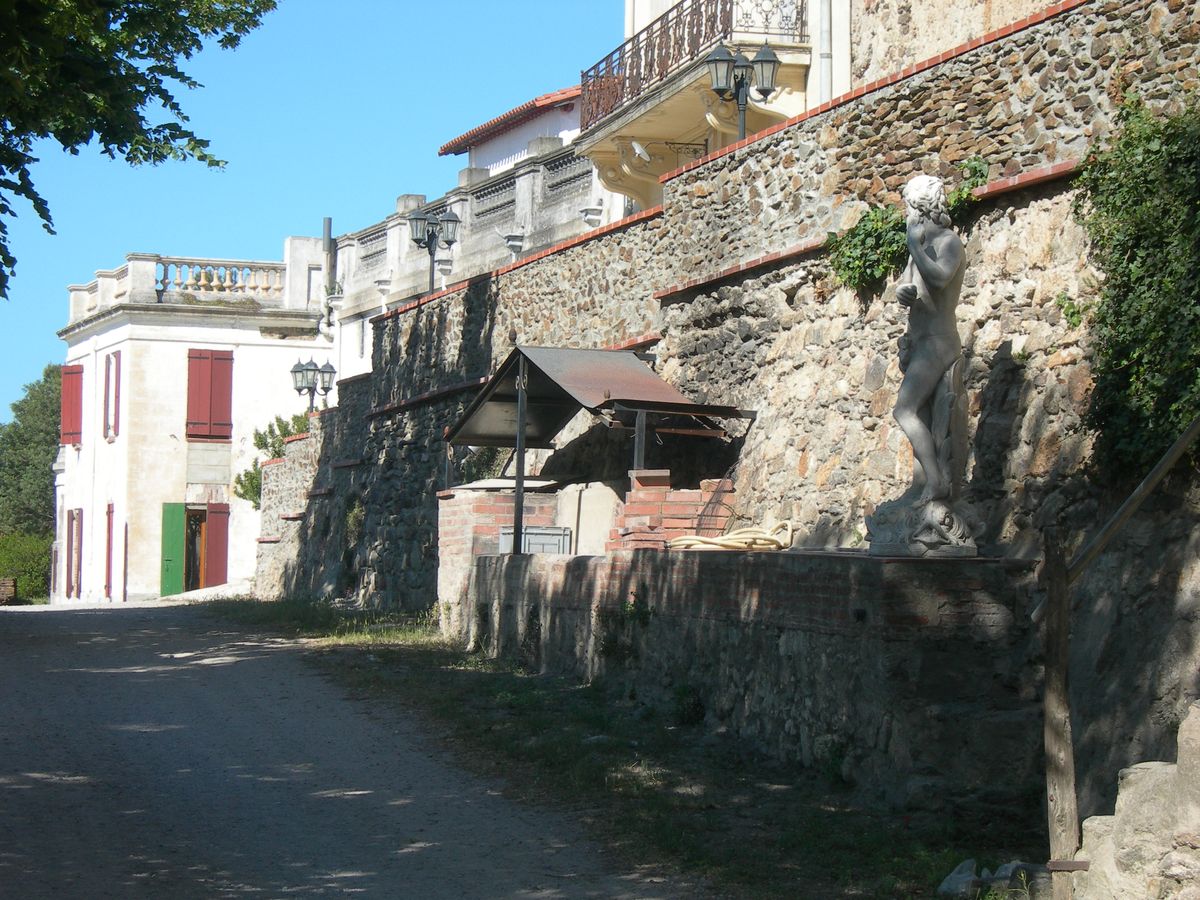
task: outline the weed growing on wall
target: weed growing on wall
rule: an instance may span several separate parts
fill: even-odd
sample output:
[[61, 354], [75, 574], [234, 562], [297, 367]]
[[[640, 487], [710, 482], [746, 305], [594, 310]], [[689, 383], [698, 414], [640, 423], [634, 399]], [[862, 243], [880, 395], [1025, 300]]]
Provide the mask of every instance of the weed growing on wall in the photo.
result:
[[[262, 430], [256, 429], [254, 433], [254, 444], [257, 449], [265, 453], [268, 460], [283, 457], [286, 438], [306, 432], [308, 427], [308, 417], [306, 413], [298, 413], [287, 419], [279, 415]], [[234, 479], [234, 493], [240, 498], [251, 501], [255, 509], [259, 509], [261, 501], [262, 479], [260, 461], [255, 459], [250, 468], [236, 475]]]
[[[907, 254], [904, 214], [898, 207], [870, 207], [856, 224], [840, 235], [830, 234], [826, 246], [830, 265], [839, 282], [863, 294], [876, 294], [881, 290], [886, 279], [904, 264]], [[981, 157], [973, 157], [958, 165], [963, 174], [959, 185], [947, 194], [947, 205], [952, 219], [956, 225], [961, 224], [968, 210], [976, 201], [973, 190], [987, 181], [988, 164]]]
[[1092, 241], [1092, 261], [1105, 275], [1098, 302], [1090, 312], [1095, 343], [1095, 387], [1085, 422], [1099, 433], [1098, 457], [1112, 468], [1148, 469], [1200, 412], [1200, 103], [1193, 97], [1177, 115], [1158, 115], [1130, 94], [1118, 114], [1118, 131], [1107, 146], [1089, 152], [1078, 180], [1074, 211]]

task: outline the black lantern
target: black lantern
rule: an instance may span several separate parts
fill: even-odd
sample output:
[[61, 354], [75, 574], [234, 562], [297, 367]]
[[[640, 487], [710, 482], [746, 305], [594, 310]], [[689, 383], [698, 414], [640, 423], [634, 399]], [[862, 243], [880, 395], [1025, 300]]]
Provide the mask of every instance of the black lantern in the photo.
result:
[[419, 211], [411, 213], [408, 217], [408, 221], [411, 239], [420, 246], [424, 246], [427, 236], [430, 223], [430, 217]]
[[441, 239], [448, 247], [456, 243], [458, 231], [461, 221], [459, 217], [454, 214], [452, 210], [447, 209], [445, 213], [438, 219], [438, 229]]
[[774, 93], [776, 86], [776, 80], [780, 63], [778, 57], [765, 42], [752, 60], [756, 89], [764, 100]]
[[337, 371], [331, 362], [327, 361], [318, 369], [319, 379], [319, 389], [322, 395], [327, 395], [332, 390]]
[[729, 97], [734, 89], [733, 76], [735, 59], [732, 53], [722, 45], [720, 45], [710, 53], [706, 60], [712, 88], [722, 99]]

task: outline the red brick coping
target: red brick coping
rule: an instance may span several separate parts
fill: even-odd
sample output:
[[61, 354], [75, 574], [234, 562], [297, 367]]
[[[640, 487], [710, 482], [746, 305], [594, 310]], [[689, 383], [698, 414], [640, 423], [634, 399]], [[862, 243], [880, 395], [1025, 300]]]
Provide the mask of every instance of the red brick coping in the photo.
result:
[[941, 64], [1081, 6], [1090, 0], [1061, 0], [1034, 14], [905, 68], [901, 71], [865, 84], [803, 113], [763, 130], [660, 176], [659, 181], [664, 184], [686, 173], [737, 151], [786, 129], [837, 107], [845, 105], [866, 95], [894, 85]]
[[284, 438], [283, 441], [285, 444], [308, 439], [310, 437], [310, 433], [306, 432], [300, 434], [292, 435]]
[[375, 316], [369, 320], [372, 324], [397, 317], [432, 302], [457, 292], [469, 286], [471, 282], [478, 279], [501, 276], [562, 251], [605, 236], [662, 215], [663, 207], [659, 205], [558, 243], [536, 253], [486, 273], [457, 282], [424, 297]]

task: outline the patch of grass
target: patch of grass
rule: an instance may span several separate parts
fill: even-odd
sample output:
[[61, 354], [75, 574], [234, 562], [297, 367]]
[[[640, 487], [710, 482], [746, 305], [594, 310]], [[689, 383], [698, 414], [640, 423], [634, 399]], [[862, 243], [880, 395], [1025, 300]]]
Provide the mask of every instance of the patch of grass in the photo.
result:
[[392, 611], [354, 608], [328, 601], [303, 599], [291, 599], [269, 602], [246, 598], [231, 598], [208, 601], [205, 606], [214, 613], [248, 626], [271, 629], [291, 636], [307, 638], [319, 646], [370, 646], [400, 642], [411, 644], [442, 641], [430, 617], [405, 615]]
[[705, 878], [722, 897], [932, 898], [939, 882], [964, 858], [1007, 860], [1045, 855], [1034, 801], [1031, 817], [992, 806], [976, 815], [954, 810], [907, 814], [884, 812], [859, 804], [845, 785], [834, 786], [822, 771], [767, 763], [732, 740], [711, 736], [675, 707], [688, 696], [686, 688], [662, 711], [630, 700], [620, 686], [533, 674], [513, 663], [470, 654], [442, 640], [433, 625], [383, 613], [342, 610], [331, 604], [252, 604], [238, 601], [212, 604], [214, 609], [252, 625], [277, 627], [313, 640], [315, 662], [358, 696], [405, 707], [417, 713], [468, 769], [505, 779], [509, 793], [521, 799], [565, 807], [597, 837], [633, 863]]

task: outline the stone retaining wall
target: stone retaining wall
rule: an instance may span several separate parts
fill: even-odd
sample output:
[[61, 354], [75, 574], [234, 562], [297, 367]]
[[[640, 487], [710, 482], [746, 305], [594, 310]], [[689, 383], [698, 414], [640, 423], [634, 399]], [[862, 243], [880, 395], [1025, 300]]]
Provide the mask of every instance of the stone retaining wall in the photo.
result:
[[1029, 658], [1030, 565], [996, 560], [882, 560], [852, 553], [631, 552], [598, 557], [519, 556], [478, 558], [470, 586], [470, 641], [492, 654], [518, 658], [535, 670], [617, 680], [629, 694], [670, 714], [683, 701], [701, 711], [707, 728], [721, 729], [777, 759], [834, 767], [863, 788], [898, 804], [936, 806], [951, 799], [999, 801], [1035, 791], [1039, 782], [1040, 704]]
[[[664, 208], [390, 313], [375, 324], [375, 375], [343, 398], [333, 439], [322, 440], [317, 478], [333, 492], [310, 500], [284, 586], [321, 593], [355, 593], [371, 601], [427, 610], [435, 602], [437, 491], [445, 486], [442, 429], [455, 420], [477, 384], [516, 343], [587, 347], [623, 345], [659, 331], [658, 371], [692, 398], [758, 410], [750, 429], [739, 421], [723, 453], [670, 440], [649, 447], [647, 464], [698, 479], [730, 475], [736, 484], [734, 525], [793, 519], [807, 548], [855, 545], [873, 505], [900, 492], [911, 475], [910, 451], [889, 417], [899, 383], [895, 344], [906, 323], [892, 295], [862, 299], [835, 287], [817, 247], [826, 232], [850, 225], [868, 203], [896, 202], [899, 185], [917, 170], [953, 174], [955, 161], [981, 153], [998, 181], [962, 231], [970, 265], [958, 317], [967, 355], [973, 456], [968, 467], [968, 493], [980, 516], [985, 553], [1036, 557], [1041, 527], [1058, 523], [1076, 548], [1122, 500], [1129, 486], [1098, 484], [1086, 475], [1091, 446], [1078, 422], [1091, 386], [1087, 332], [1063, 318], [1063, 302], [1086, 305], [1097, 293], [1084, 236], [1071, 218], [1068, 181], [1039, 182], [1047, 165], [1075, 158], [1111, 127], [1120, 93], [1131, 85], [1156, 105], [1196, 87], [1200, 31], [1196, 5], [1183, 0], [1059, 3], [1057, 14], [1038, 24], [860, 89], [847, 101], [802, 117], [666, 179]], [[1189, 701], [1200, 694], [1200, 645], [1195, 628], [1200, 599], [1200, 493], [1186, 475], [1166, 485], [1078, 586], [1073, 680], [1085, 813], [1111, 801], [1111, 773], [1136, 758], [1172, 752], [1173, 735]], [[587, 430], [584, 422], [545, 469], [580, 467], [584, 461], [629, 468], [623, 445]], [[347, 524], [355, 497], [364, 505], [361, 534], [352, 542]], [[750, 261], [799, 245], [810, 250], [740, 270]], [[358, 467], [333, 470], [334, 460], [360, 459]], [[578, 472], [602, 480], [612, 472]]]

